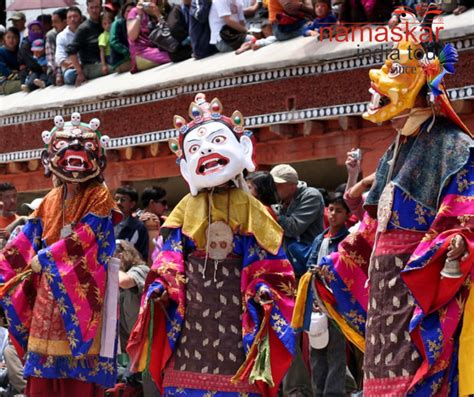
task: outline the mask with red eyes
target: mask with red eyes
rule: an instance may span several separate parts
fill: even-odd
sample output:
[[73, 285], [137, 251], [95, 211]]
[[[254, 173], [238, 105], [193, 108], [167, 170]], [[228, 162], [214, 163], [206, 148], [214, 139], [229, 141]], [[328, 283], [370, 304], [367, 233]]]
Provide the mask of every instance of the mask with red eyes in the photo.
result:
[[42, 162], [45, 168], [45, 174], [48, 178], [51, 174], [55, 175], [64, 182], [81, 183], [95, 178], [102, 182], [102, 173], [106, 166], [105, 149], [110, 140], [108, 136], [102, 136], [97, 129], [101, 123], [96, 119], [92, 119], [89, 124], [81, 123], [79, 113], [73, 113], [70, 122], [65, 122], [61, 116], [55, 116], [55, 127], [50, 131], [43, 131], [42, 137], [46, 147], [41, 156]]

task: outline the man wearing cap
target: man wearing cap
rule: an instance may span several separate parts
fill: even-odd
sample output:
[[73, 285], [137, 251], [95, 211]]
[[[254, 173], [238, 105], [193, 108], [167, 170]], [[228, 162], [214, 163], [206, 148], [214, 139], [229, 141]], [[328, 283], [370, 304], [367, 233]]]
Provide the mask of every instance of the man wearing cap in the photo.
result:
[[306, 260], [302, 255], [309, 253], [309, 249], [315, 237], [323, 231], [323, 218], [324, 204], [322, 196], [316, 188], [308, 187], [305, 182], [299, 181], [297, 172], [294, 168], [287, 164], [281, 164], [276, 166], [270, 171], [276, 185], [278, 195], [280, 199], [281, 205], [278, 215], [278, 222], [284, 230], [285, 246], [288, 255], [293, 265], [296, 274], [300, 275], [305, 272]]
[[[306, 270], [306, 263], [313, 241], [317, 235], [323, 232], [323, 219], [324, 203], [321, 193], [316, 189], [299, 180], [297, 171], [288, 164], [281, 164], [274, 167], [270, 172], [276, 185], [277, 192], [280, 200], [280, 207], [276, 208], [278, 216], [278, 222], [284, 231], [284, 247], [287, 255], [292, 264], [297, 277], [302, 275]], [[312, 388], [309, 374], [303, 361], [301, 351], [298, 349], [291, 366], [283, 383], [284, 395], [289, 396], [313, 396]]]
[[26, 17], [24, 13], [20, 12], [14, 12], [10, 18], [8, 20], [12, 22], [12, 26], [19, 30], [20, 36], [20, 44], [26, 32]]

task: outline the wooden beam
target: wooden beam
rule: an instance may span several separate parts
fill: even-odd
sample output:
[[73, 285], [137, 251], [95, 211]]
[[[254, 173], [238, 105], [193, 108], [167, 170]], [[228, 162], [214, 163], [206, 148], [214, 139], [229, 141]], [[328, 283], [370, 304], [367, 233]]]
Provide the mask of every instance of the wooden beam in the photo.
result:
[[123, 181], [135, 181], [156, 179], [168, 177], [174, 177], [180, 175], [179, 167], [176, 163], [176, 156], [174, 154], [164, 157], [153, 157], [136, 160], [132, 160], [125, 163], [123, 162], [117, 162], [109, 163], [104, 173], [104, 177], [108, 187], [113, 190], [120, 186]]
[[453, 101], [452, 104], [453, 108], [457, 114], [467, 114], [472, 113], [473, 109], [473, 104], [472, 106], [473, 101], [469, 100], [456, 100], [458, 101]]
[[289, 163], [330, 158], [336, 158], [338, 165], [344, 164], [346, 157], [346, 153], [354, 147], [361, 147], [364, 158], [363, 165], [364, 175], [373, 172], [378, 161], [390, 143], [394, 138], [394, 133], [392, 129], [385, 126], [379, 127], [372, 125], [372, 128], [353, 130], [346, 132], [340, 130], [319, 135], [299, 136], [285, 141], [283, 145], [279, 140], [257, 144], [257, 164], [262, 165], [275, 165], [281, 163]]
[[31, 172], [36, 171], [40, 168], [41, 164], [40, 160], [39, 159], [35, 159], [33, 160], [29, 160], [27, 163], [27, 170]]
[[281, 139], [281, 136], [275, 132], [276, 131], [270, 129], [270, 127], [262, 127], [257, 130], [259, 131], [253, 131], [256, 137], [258, 143], [259, 142], [263, 142], [272, 141], [277, 139]]
[[14, 184], [18, 192], [30, 192], [39, 191], [50, 190], [53, 186], [51, 178], [45, 178], [42, 170], [38, 170], [33, 172], [12, 174], [8, 174], [2, 175], [2, 182], [8, 182]]
[[120, 151], [116, 149], [110, 149], [106, 151], [106, 155], [107, 161], [108, 163], [118, 161], [120, 160]]
[[146, 157], [145, 149], [144, 147], [136, 146], [138, 147], [133, 147], [132, 158], [132, 160], [138, 160], [142, 159]]
[[26, 168], [25, 164], [22, 162], [18, 162], [14, 161], [16, 162], [11, 162], [7, 164], [7, 172], [11, 174], [16, 174], [24, 172]]
[[139, 160], [144, 158], [145, 156], [145, 149], [141, 147], [135, 146], [133, 147], [128, 147], [120, 149], [119, 150], [119, 156], [120, 160], [124, 160], [128, 161], [133, 160]]
[[300, 128], [302, 135], [306, 136], [313, 135], [320, 135], [324, 134], [326, 128], [325, 127], [325, 123], [321, 121], [311, 120], [310, 121], [306, 121], [302, 123]]
[[156, 142], [145, 146], [145, 157], [155, 157], [159, 154], [160, 150], [160, 143]]
[[353, 116], [339, 116], [338, 119], [338, 123], [340, 128], [344, 131], [360, 128], [359, 117]]
[[271, 132], [285, 139], [291, 138], [297, 135], [298, 128], [298, 124], [280, 124], [276, 125], [273, 125], [269, 127], [270, 132]]

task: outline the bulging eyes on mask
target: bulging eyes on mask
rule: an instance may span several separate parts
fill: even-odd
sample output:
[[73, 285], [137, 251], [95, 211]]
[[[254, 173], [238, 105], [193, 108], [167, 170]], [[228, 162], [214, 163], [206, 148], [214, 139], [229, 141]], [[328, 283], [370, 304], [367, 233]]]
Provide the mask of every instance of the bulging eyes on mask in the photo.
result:
[[64, 128], [55, 132], [50, 142], [48, 151], [43, 154], [43, 162], [48, 172], [52, 172], [60, 179], [69, 182], [83, 182], [89, 180], [98, 176], [105, 167], [105, 163], [99, 138], [96, 133], [88, 130], [80, 126], [65, 126]]
[[210, 188], [222, 185], [234, 179], [246, 169], [253, 169], [252, 155], [253, 151], [251, 140], [246, 135], [241, 136], [239, 140], [233, 132], [226, 124], [219, 122], [209, 122], [199, 126], [187, 133], [183, 143], [183, 158], [180, 162], [181, 173], [189, 185], [192, 194], [195, 195], [200, 190], [206, 188]]
[[371, 84], [369, 91], [371, 94], [371, 100], [369, 104], [368, 109], [363, 115], [364, 118], [373, 122], [378, 123], [389, 120], [406, 110], [412, 108], [421, 89], [426, 83], [426, 78], [420, 63], [420, 56], [423, 52], [420, 46], [409, 42], [400, 42], [388, 57], [383, 66], [379, 69], [372, 69], [369, 73]]

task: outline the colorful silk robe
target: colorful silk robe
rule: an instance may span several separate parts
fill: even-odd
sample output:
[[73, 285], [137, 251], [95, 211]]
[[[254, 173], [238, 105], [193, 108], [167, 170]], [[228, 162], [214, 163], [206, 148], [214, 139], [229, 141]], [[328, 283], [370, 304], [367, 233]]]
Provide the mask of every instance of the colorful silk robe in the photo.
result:
[[[472, 204], [474, 195], [474, 152], [472, 139], [447, 120], [439, 118], [429, 133], [425, 125], [418, 136], [409, 138], [402, 144], [392, 179], [394, 189], [387, 230], [379, 234], [370, 271], [369, 290], [363, 292], [364, 270], [369, 258], [362, 242], [352, 247], [358, 235], [351, 235], [341, 244], [340, 252], [324, 259], [317, 270], [326, 282], [316, 282], [316, 287], [329, 312], [334, 311], [335, 318], [342, 319], [342, 328], [348, 338], [355, 333], [355, 341], [360, 340], [368, 325], [376, 331], [365, 333], [366, 363], [366, 379], [364, 385], [364, 395], [463, 396], [474, 393], [472, 357], [473, 356], [474, 324], [473, 314], [464, 309], [465, 305], [472, 307], [474, 295], [469, 293], [474, 261], [474, 208]], [[450, 241], [458, 233], [467, 241], [468, 256], [460, 262], [462, 277], [456, 279], [444, 278], [439, 274], [444, 265]], [[387, 181], [388, 160], [392, 157], [392, 147], [381, 161], [377, 173], [377, 182], [366, 201], [377, 206], [381, 192]], [[390, 266], [397, 274], [386, 277], [380, 277], [384, 263], [388, 258], [392, 261]], [[396, 318], [396, 312], [407, 311], [407, 321], [402, 325]], [[401, 339], [405, 341], [403, 349], [390, 349], [390, 344], [400, 343]], [[387, 373], [386, 377], [371, 372], [372, 368]], [[363, 323], [364, 311], [369, 318]], [[353, 276], [347, 274], [349, 268]]]
[[[210, 197], [207, 192], [194, 197], [189, 195], [177, 206], [164, 225], [170, 232], [150, 272], [139, 318], [130, 338], [128, 348], [135, 370], [142, 370], [147, 367], [156, 383], [165, 395], [203, 396], [207, 395], [226, 396], [239, 395], [234, 392], [228, 392], [226, 388], [209, 388], [202, 373], [185, 375], [200, 380], [194, 388], [163, 387], [163, 371], [175, 360], [189, 305], [200, 305], [199, 300], [187, 293], [187, 282], [191, 255], [205, 255], [206, 239], [205, 231], [209, 220], [208, 208], [211, 208], [212, 221], [226, 221], [234, 232], [232, 258], [241, 258], [241, 268], [236, 270], [240, 276], [240, 303], [243, 309], [242, 320], [235, 324], [221, 324], [226, 327], [235, 328], [242, 336], [242, 348], [247, 358], [234, 378], [235, 383], [248, 384], [248, 378], [255, 378], [255, 395], [275, 396], [281, 380], [290, 365], [295, 348], [294, 333], [289, 323], [293, 309], [295, 290], [294, 277], [291, 265], [286, 258], [281, 246], [282, 232], [279, 226], [257, 200], [239, 189], [219, 192]], [[253, 299], [262, 285], [270, 289], [273, 302], [262, 307]], [[170, 301], [165, 313], [163, 307], [149, 298], [155, 290], [168, 292]], [[231, 309], [225, 300], [221, 300], [221, 310]], [[202, 290], [202, 295], [205, 299], [207, 290]], [[206, 279], [204, 285], [214, 282]], [[209, 340], [210, 350], [214, 341]]]
[[[0, 255], [1, 303], [8, 319], [10, 336], [20, 356], [25, 358], [24, 376], [53, 379], [72, 378], [108, 387], [115, 385], [116, 375], [115, 357], [101, 357], [101, 329], [108, 260], [115, 250], [112, 215], [115, 204], [108, 190], [104, 185], [92, 182], [72, 199], [63, 203], [63, 187], [55, 188], [46, 196], [41, 205], [16, 238], [7, 245]], [[29, 262], [37, 254], [42, 270], [40, 274], [30, 273]], [[73, 232], [65, 238], [60, 238], [60, 229], [65, 224], [72, 224]]]
[[359, 350], [364, 351], [365, 324], [367, 315], [368, 297], [367, 279], [368, 275], [368, 266], [374, 242], [377, 222], [366, 214], [357, 229], [339, 244], [337, 251], [324, 258], [321, 263], [302, 277], [299, 284], [297, 298], [292, 324], [297, 331], [309, 330], [312, 309], [314, 299], [319, 299], [330, 316], [335, 320], [347, 339], [351, 341]]

